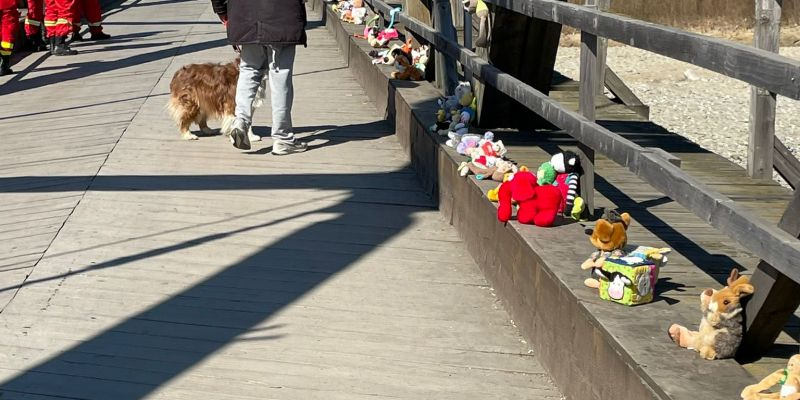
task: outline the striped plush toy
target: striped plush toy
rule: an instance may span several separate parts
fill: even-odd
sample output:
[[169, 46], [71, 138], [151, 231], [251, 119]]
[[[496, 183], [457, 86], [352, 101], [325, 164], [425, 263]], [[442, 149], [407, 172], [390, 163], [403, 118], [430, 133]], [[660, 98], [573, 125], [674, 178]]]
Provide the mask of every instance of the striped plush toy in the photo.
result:
[[579, 195], [579, 176], [575, 173], [558, 173], [554, 184], [561, 191], [563, 200], [558, 212], [565, 216], [570, 216], [573, 210], [575, 200]]

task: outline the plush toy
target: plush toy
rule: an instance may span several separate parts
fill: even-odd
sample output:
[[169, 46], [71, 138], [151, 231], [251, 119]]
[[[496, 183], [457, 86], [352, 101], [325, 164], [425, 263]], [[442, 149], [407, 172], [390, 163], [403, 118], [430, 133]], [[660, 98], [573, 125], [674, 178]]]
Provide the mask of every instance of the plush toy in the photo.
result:
[[[467, 155], [467, 150], [478, 146], [482, 138], [478, 135], [472, 134], [468, 134], [460, 137], [458, 142], [455, 141], [456, 138], [452, 137], [445, 143], [451, 147], [455, 147], [457, 152], [463, 155]], [[493, 132], [486, 132], [484, 135], [484, 139], [493, 140]]]
[[558, 174], [579, 172], [580, 166], [580, 160], [578, 156], [573, 152], [569, 151], [558, 153], [552, 156], [550, 162], [553, 165]]
[[[757, 384], [749, 385], [742, 392], [740, 397], [744, 400], [756, 400], [769, 399], [792, 400], [800, 400], [800, 354], [792, 356], [789, 360], [786, 368], [780, 369], [772, 373]], [[782, 386], [779, 393], [761, 393], [778, 384]]]
[[575, 173], [562, 173], [557, 175], [554, 184], [561, 190], [564, 201], [558, 212], [565, 216], [570, 216], [576, 220], [580, 220], [584, 210], [584, 205], [583, 200], [579, 198], [579, 176]]
[[417, 69], [411, 62], [411, 60], [404, 56], [402, 57], [396, 57], [396, 63], [397, 71], [392, 72], [391, 77], [392, 79], [407, 80], [417, 81], [423, 78], [422, 72]]
[[424, 75], [429, 57], [430, 46], [426, 45], [422, 45], [417, 49], [412, 51], [412, 59], [415, 67]]
[[[477, 101], [471, 90], [471, 86], [469, 82], [460, 82], [454, 89], [454, 94], [439, 100], [438, 103], [440, 108], [437, 112], [437, 122], [428, 129], [432, 132], [438, 132], [439, 135], [446, 136], [463, 135], [468, 132], [469, 124], [476, 116], [477, 105]], [[457, 143], [460, 139], [451, 138]]]
[[378, 32], [374, 39], [369, 41], [372, 47], [385, 47], [391, 40], [400, 38], [398, 32], [393, 26], [395, 22], [396, 14], [402, 10], [398, 7], [390, 10], [391, 19], [388, 27]]
[[600, 282], [595, 278], [599, 275], [596, 270], [601, 269], [605, 261], [609, 257], [620, 257], [624, 255], [623, 250], [627, 243], [627, 230], [630, 224], [631, 218], [628, 213], [619, 214], [616, 210], [607, 210], [602, 218], [597, 220], [591, 236], [590, 241], [597, 250], [587, 260], [582, 263], [581, 268], [585, 270], [591, 270], [591, 277], [584, 281], [585, 285], [592, 288], [599, 288]]
[[[354, 37], [365, 39], [369, 38], [370, 34], [377, 36], [378, 30], [377, 26], [377, 22], [379, 19], [379, 15], [375, 14], [370, 19], [365, 21], [365, 27], [362, 35], [354, 34]], [[374, 34], [373, 32], [374, 29]]]
[[505, 177], [510, 173], [512, 174], [517, 172], [518, 170], [517, 166], [512, 162], [507, 160], [501, 159], [496, 162], [494, 167], [490, 174], [486, 173], [476, 173], [476, 178], [479, 180], [490, 179], [496, 181], [503, 182]]
[[488, 167], [470, 162], [462, 162], [457, 169], [461, 176], [467, 176], [471, 172], [476, 175], [476, 179], [481, 180], [486, 180], [488, 179], [496, 181], [503, 182], [507, 174], [517, 172], [518, 170], [515, 164], [507, 160], [499, 159], [494, 162], [494, 164]]
[[654, 299], [656, 286], [660, 270], [666, 265], [667, 259], [666, 255], [672, 250], [668, 248], [656, 248], [644, 246], [639, 246], [629, 250], [627, 245], [621, 257], [607, 257], [601, 268], [592, 269], [596, 276], [600, 281], [599, 294], [602, 299], [630, 306], [648, 303]]
[[523, 224], [531, 224], [543, 227], [548, 227], [554, 224], [557, 214], [557, 208], [561, 201], [560, 191], [551, 185], [545, 185], [539, 186], [536, 182], [536, 176], [527, 171], [515, 173], [511, 179], [501, 184], [498, 193], [499, 206], [498, 211], [498, 220], [505, 223], [510, 220], [512, 213], [512, 200], [518, 203], [517, 220]]
[[486, 4], [481, 0], [463, 0], [464, 8], [471, 14], [476, 14], [479, 18], [479, 34], [475, 41], [475, 47], [487, 48], [490, 40], [490, 34], [491, 30], [490, 25], [489, 10]]
[[[487, 192], [487, 197], [490, 201], [495, 202], [499, 202], [499, 194], [500, 186], [504, 183], [512, 179], [516, 172], [527, 172], [530, 170], [525, 166], [521, 166], [513, 172], [506, 172], [502, 178], [501, 183], [497, 187], [493, 189], [489, 189]], [[516, 204], [516, 203], [512, 198], [512, 204]]]
[[542, 163], [537, 171], [537, 182], [539, 185], [552, 184], [554, 183], [556, 177], [556, 173], [554, 168], [550, 162]]
[[738, 270], [734, 268], [727, 280], [727, 286], [718, 291], [708, 288], [701, 293], [701, 309], [703, 314], [698, 331], [689, 331], [686, 327], [676, 324], [671, 325], [668, 332], [671, 339], [681, 347], [692, 349], [698, 352], [702, 358], [709, 360], [729, 358], [734, 356], [741, 342], [743, 334], [743, 317], [741, 313], [743, 309], [739, 299], [755, 292], [747, 277], [739, 275]]
[[350, 9], [350, 17], [348, 21], [345, 21], [358, 25], [364, 23], [364, 19], [367, 13], [367, 9], [364, 7], [355, 7], [355, 5], [351, 11]]
[[397, 60], [398, 56], [402, 56], [407, 57], [403, 50], [403, 46], [398, 44], [394, 44], [388, 49], [380, 51], [374, 50], [368, 54], [373, 57], [372, 63], [377, 64], [396, 65]]

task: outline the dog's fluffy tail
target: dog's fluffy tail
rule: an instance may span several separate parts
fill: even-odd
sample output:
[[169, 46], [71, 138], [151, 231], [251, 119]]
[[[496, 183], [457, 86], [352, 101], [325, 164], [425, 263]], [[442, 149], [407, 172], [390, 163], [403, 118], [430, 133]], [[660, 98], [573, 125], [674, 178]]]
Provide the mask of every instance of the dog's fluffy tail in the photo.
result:
[[181, 118], [183, 112], [181, 104], [179, 99], [174, 96], [170, 96], [170, 98], [164, 108], [175, 122], [179, 125]]
[[221, 118], [221, 123], [220, 133], [226, 136], [229, 136], [231, 132], [233, 124], [235, 120], [235, 116], [231, 115], [226, 115]]

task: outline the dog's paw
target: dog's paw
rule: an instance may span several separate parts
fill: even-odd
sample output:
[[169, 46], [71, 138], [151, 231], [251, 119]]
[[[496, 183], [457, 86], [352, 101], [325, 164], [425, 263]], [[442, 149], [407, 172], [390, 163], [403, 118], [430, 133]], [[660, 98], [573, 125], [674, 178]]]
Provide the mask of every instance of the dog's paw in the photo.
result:
[[189, 133], [187, 134], [182, 134], [181, 137], [184, 140], [198, 140], [198, 136], [197, 136], [194, 134]]

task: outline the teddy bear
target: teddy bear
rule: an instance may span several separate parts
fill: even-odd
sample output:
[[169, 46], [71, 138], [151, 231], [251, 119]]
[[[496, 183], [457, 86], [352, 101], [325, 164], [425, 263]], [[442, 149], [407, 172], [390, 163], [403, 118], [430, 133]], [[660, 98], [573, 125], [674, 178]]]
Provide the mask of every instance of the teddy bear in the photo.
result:
[[607, 210], [604, 214], [603, 218], [597, 220], [594, 228], [590, 237], [590, 241], [597, 250], [588, 259], [582, 263], [581, 268], [585, 270], [591, 270], [591, 277], [586, 279], [584, 283], [587, 287], [594, 288], [600, 288], [600, 281], [596, 278], [599, 274], [595, 271], [601, 269], [606, 259], [610, 257], [620, 257], [624, 256], [624, 248], [627, 244], [627, 230], [632, 219], [628, 213], [619, 214], [616, 210]]
[[498, 199], [499, 205], [497, 217], [500, 222], [508, 222], [512, 214], [512, 201], [516, 201], [518, 206], [517, 213], [517, 221], [523, 224], [528, 224], [543, 227], [549, 227], [554, 225], [557, 215], [557, 210], [561, 200], [561, 192], [552, 185], [537, 185], [537, 176], [528, 171], [521, 171], [516, 173], [507, 181], [501, 184], [498, 191]]
[[[741, 393], [741, 399], [746, 400], [777, 399], [784, 400], [800, 400], [800, 354], [792, 356], [789, 360], [786, 368], [780, 369], [774, 372], [763, 379], [759, 383], [747, 386]], [[780, 384], [781, 388], [779, 393], [761, 393], [778, 384]]]
[[676, 324], [671, 325], [668, 331], [670, 338], [681, 347], [695, 350], [702, 358], [709, 360], [729, 358], [734, 356], [741, 342], [743, 334], [743, 309], [740, 299], [755, 292], [747, 277], [739, 275], [738, 270], [733, 268], [727, 282], [727, 286], [718, 291], [710, 288], [703, 291], [700, 297], [702, 316], [698, 331], [689, 331], [686, 327]]
[[422, 80], [423, 77], [421, 72], [412, 64], [410, 59], [405, 56], [397, 57], [396, 56], [395, 60], [397, 71], [393, 71], [391, 74], [391, 79], [410, 80], [415, 81]]

